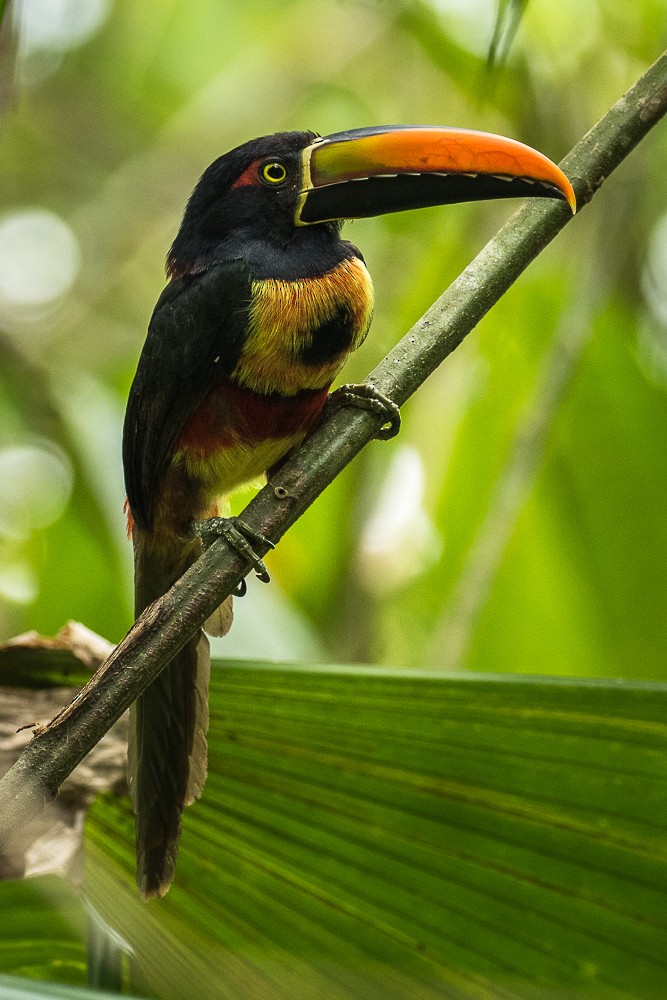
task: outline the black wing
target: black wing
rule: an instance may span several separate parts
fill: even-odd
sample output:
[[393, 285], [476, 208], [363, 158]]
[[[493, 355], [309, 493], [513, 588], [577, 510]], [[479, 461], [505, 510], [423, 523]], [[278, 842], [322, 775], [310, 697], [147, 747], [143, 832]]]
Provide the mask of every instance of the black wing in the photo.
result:
[[213, 266], [201, 274], [174, 279], [164, 290], [155, 307], [128, 400], [123, 433], [123, 459], [127, 497], [134, 521], [142, 528], [151, 530], [154, 503], [169, 464], [176, 441], [187, 420], [218, 380], [232, 372], [242, 351], [251, 296], [251, 279], [247, 268], [240, 259]]

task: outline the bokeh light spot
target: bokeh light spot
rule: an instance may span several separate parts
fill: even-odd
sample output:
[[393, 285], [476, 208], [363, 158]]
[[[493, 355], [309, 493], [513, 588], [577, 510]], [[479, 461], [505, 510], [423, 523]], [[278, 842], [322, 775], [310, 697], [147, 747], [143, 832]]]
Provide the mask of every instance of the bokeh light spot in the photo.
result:
[[446, 24], [448, 34], [467, 50], [478, 56], [486, 55], [491, 37], [498, 0], [433, 0], [433, 6], [442, 16]]
[[95, 33], [106, 19], [111, 8], [111, 0], [24, 0], [19, 5], [17, 16], [22, 54], [28, 54], [35, 50], [51, 50], [64, 51], [79, 46]]
[[418, 575], [439, 555], [441, 546], [439, 537], [423, 506], [425, 487], [425, 473], [420, 453], [413, 447], [405, 445], [397, 448], [376, 503], [364, 528], [358, 559], [358, 567], [363, 581], [368, 590], [383, 593], [396, 589]]
[[0, 533], [7, 538], [18, 541], [28, 538], [32, 531], [52, 524], [62, 513], [70, 497], [72, 488], [72, 470], [68, 458], [60, 449], [49, 442], [11, 447], [0, 450]]
[[649, 243], [649, 250], [646, 264], [644, 269], [642, 285], [644, 293], [654, 315], [663, 325], [667, 326], [667, 215], [663, 215], [654, 228]]
[[14, 604], [28, 604], [35, 600], [38, 592], [38, 581], [34, 570], [27, 562], [10, 562], [0, 566], [0, 597]]
[[81, 256], [77, 239], [68, 225], [53, 213], [40, 209], [27, 209], [9, 214], [0, 219], [0, 310], [11, 317], [24, 318], [56, 301], [70, 290], [79, 272]]

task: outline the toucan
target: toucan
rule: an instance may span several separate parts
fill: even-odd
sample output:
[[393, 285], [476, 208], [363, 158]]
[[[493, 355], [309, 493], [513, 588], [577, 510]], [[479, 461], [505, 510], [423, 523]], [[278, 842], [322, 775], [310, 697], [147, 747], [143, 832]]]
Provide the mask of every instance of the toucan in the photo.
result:
[[[342, 221], [440, 204], [509, 197], [562, 198], [575, 211], [575, 194], [565, 174], [544, 155], [517, 141], [492, 134], [453, 128], [414, 126], [356, 128], [322, 137], [310, 131], [283, 132], [250, 140], [216, 159], [204, 172], [190, 198], [166, 263], [168, 282], [155, 307], [130, 393], [124, 425], [123, 452], [129, 529], [135, 553], [135, 609], [137, 615], [167, 591], [200, 554], [212, 535], [222, 533], [243, 550], [261, 578], [268, 579], [263, 563], [254, 555], [252, 535], [244, 524], [220, 516], [218, 503], [236, 489], [275, 468], [296, 448], [321, 417], [333, 382], [349, 354], [365, 341], [373, 313], [373, 287], [360, 250], [341, 236]], [[191, 640], [138, 699], [130, 712], [129, 783], [136, 819], [137, 881], [143, 899], [164, 895], [173, 879], [183, 808], [199, 797], [206, 780], [209, 656], [204, 632]], [[386, 406], [388, 421], [395, 421], [391, 402], [362, 387], [355, 397], [359, 405]], [[231, 623], [230, 599], [206, 625], [211, 634], [224, 634]]]

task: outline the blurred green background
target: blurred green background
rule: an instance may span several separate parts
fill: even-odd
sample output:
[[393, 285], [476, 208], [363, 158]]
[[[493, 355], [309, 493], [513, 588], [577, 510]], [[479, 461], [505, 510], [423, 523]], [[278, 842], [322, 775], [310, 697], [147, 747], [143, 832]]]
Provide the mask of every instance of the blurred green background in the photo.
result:
[[[189, 192], [210, 160], [252, 136], [295, 127], [329, 132], [378, 122], [446, 124], [505, 132], [559, 159], [660, 53], [667, 33], [667, 0], [531, 1], [505, 66], [489, 75], [484, 67], [496, 14], [495, 0], [413, 2], [253, 0], [231, 5], [215, 0], [33, 0], [8, 12], [2, 38], [0, 149], [0, 637], [32, 628], [52, 634], [70, 617], [117, 641], [131, 623], [131, 552], [124, 533], [120, 438], [124, 405], [152, 307], [164, 283], [163, 262]], [[402, 435], [390, 445], [371, 445], [295, 527], [270, 557], [271, 587], [252, 581], [232, 633], [218, 650], [239, 656], [481, 670], [667, 679], [667, 519], [664, 512], [667, 487], [667, 131], [659, 126], [405, 409]], [[513, 206], [489, 203], [427, 210], [354, 223], [346, 232], [362, 248], [376, 285], [377, 309], [372, 334], [343, 375], [360, 381], [508, 217]]]

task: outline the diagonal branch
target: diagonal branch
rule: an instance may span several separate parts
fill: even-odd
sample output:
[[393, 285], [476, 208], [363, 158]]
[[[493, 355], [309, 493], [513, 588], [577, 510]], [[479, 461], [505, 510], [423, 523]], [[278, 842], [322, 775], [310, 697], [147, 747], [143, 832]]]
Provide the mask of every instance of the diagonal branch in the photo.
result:
[[[237, 585], [248, 568], [224, 540], [218, 539], [163, 598], [147, 609], [71, 705], [36, 736], [0, 784], [0, 848], [54, 795], [65, 778]], [[526, 202], [370, 375], [368, 380], [400, 406], [453, 350], [572, 217], [564, 203]], [[243, 516], [250, 526], [277, 541], [335, 477], [378, 432], [380, 418], [366, 411], [342, 409], [333, 412], [247, 507]], [[667, 111], [667, 53], [663, 55], [629, 91], [571, 151], [561, 165], [573, 183], [580, 208], [588, 202], [607, 177]]]

